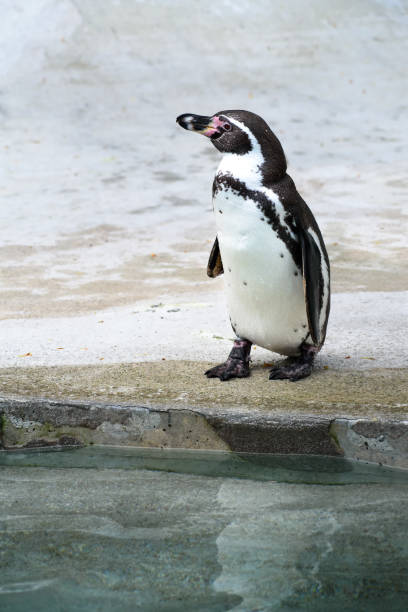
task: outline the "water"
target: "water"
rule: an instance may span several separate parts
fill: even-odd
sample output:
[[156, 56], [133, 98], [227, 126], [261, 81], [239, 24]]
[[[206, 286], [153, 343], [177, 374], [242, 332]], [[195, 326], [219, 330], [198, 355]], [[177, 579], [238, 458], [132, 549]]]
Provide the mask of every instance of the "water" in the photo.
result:
[[288, 610], [399, 611], [408, 609], [408, 515], [408, 472], [352, 462], [337, 458], [289, 456], [237, 455], [231, 453], [149, 449], [94, 448], [57, 452], [0, 452], [1, 507], [0, 526], [0, 609], [5, 612], [86, 611], [284, 611]]

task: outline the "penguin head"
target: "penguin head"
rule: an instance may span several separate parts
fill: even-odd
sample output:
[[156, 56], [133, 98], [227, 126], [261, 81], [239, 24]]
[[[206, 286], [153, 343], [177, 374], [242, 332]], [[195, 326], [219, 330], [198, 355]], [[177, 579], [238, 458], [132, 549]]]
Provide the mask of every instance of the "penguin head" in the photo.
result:
[[176, 121], [184, 129], [197, 132], [209, 137], [214, 146], [223, 154], [248, 155], [253, 154], [263, 158], [261, 163], [264, 179], [270, 181], [277, 180], [285, 174], [287, 166], [285, 156], [280, 142], [264, 120], [254, 113], [242, 110], [226, 110], [218, 112], [212, 116], [203, 116], [187, 113], [179, 116]]
[[[232, 153], [243, 154], [248, 153], [251, 149], [251, 143], [248, 135], [234, 117], [228, 115], [226, 110], [222, 112], [217, 113], [211, 117], [192, 114], [187, 113], [180, 116], [176, 120], [179, 125], [185, 129], [197, 132], [209, 137], [211, 141], [218, 150], [223, 153]], [[232, 111], [238, 113], [243, 111]]]

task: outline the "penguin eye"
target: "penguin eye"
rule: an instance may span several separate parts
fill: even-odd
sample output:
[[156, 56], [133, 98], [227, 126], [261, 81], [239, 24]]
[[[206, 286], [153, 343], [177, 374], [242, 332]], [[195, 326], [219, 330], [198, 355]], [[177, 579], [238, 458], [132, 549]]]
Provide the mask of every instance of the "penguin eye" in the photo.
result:
[[231, 129], [231, 125], [229, 123], [225, 123], [223, 126], [223, 129], [226, 131], [230, 131]]

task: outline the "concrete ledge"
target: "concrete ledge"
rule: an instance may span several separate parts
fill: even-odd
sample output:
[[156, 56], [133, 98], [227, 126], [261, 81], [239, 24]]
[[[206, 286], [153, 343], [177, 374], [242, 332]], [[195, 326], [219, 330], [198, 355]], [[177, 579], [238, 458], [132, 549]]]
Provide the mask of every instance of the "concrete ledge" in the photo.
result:
[[2, 416], [1, 445], [5, 450], [39, 447], [55, 447], [100, 444], [147, 447], [228, 450], [239, 452], [293, 454], [336, 455], [398, 467], [408, 468], [408, 421], [377, 420], [317, 417], [305, 415], [301, 417], [273, 416], [263, 413], [248, 414], [238, 410], [221, 411], [217, 416], [212, 410], [192, 408], [158, 408], [90, 402], [67, 402], [44, 399], [27, 399], [1, 398], [0, 403], [0, 412]]
[[209, 380], [202, 374], [211, 363], [163, 360], [152, 362], [90, 366], [33, 367], [0, 369], [2, 429], [1, 440], [3, 448], [10, 449], [45, 446], [67, 446], [99, 444], [161, 448], [208, 449], [255, 453], [334, 455], [408, 468], [408, 421], [406, 416], [408, 372], [405, 368], [372, 368], [366, 371], [317, 369], [311, 377], [295, 384], [285, 381], [269, 381], [267, 369], [259, 365], [253, 365], [250, 378], [222, 383], [217, 380]]
[[343, 419], [339, 418], [334, 420], [329, 431], [347, 458], [372, 462], [391, 466], [408, 468], [408, 421], [361, 420]]
[[126, 406], [146, 406], [159, 409], [191, 409], [218, 416], [223, 412], [246, 413], [250, 419], [259, 414], [268, 417], [291, 417], [343, 418], [395, 421], [406, 420], [408, 404], [408, 368], [373, 368], [363, 371], [353, 369], [345, 370], [327, 369], [318, 366], [311, 377], [296, 383], [285, 381], [269, 381], [268, 368], [260, 364], [253, 364], [250, 378], [229, 381], [225, 384], [216, 379], [206, 379], [204, 371], [215, 364], [211, 362], [162, 360], [154, 362], [120, 363], [116, 364], [38, 367], [17, 367], [0, 369], [0, 387], [2, 396], [16, 399], [39, 398], [59, 401], [65, 405], [72, 402], [104, 404]]

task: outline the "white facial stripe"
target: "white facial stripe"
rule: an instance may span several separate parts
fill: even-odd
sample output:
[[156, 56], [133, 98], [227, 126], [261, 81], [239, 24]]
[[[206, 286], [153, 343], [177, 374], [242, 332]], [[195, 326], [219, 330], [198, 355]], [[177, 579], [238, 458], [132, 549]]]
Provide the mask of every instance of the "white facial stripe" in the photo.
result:
[[319, 238], [313, 229], [309, 228], [308, 231], [310, 235], [313, 239], [318, 247], [320, 253], [321, 259], [322, 272], [323, 280], [323, 295], [322, 308], [319, 314], [319, 325], [321, 329], [325, 320], [328, 302], [329, 290], [329, 272], [325, 258], [321, 247]]
[[[229, 174], [244, 183], [248, 189], [262, 192], [273, 202], [281, 224], [286, 226], [285, 217], [286, 212], [283, 207], [277, 195], [271, 190], [262, 185], [262, 179], [261, 168], [265, 160], [262, 154], [261, 148], [259, 143], [248, 127], [239, 121], [226, 115], [221, 115], [221, 117], [225, 117], [228, 121], [246, 133], [251, 143], [252, 150], [243, 155], [228, 152], [224, 153], [216, 173]], [[293, 240], [298, 241], [297, 237], [288, 226], [288, 231]]]
[[227, 117], [228, 121], [233, 124], [247, 134], [252, 146], [252, 152], [256, 152], [262, 160], [262, 164], [265, 161], [262, 155], [261, 148], [257, 140], [248, 127], [241, 122], [233, 118]]
[[225, 116], [228, 121], [247, 134], [251, 144], [252, 150], [246, 154], [242, 155], [234, 153], [224, 153], [220, 165], [219, 172], [225, 159], [225, 172], [229, 172], [235, 177], [246, 183], [247, 187], [254, 189], [251, 185], [259, 185], [261, 182], [261, 174], [260, 169], [265, 160], [262, 154], [260, 145], [254, 136], [246, 126], [238, 120]]

